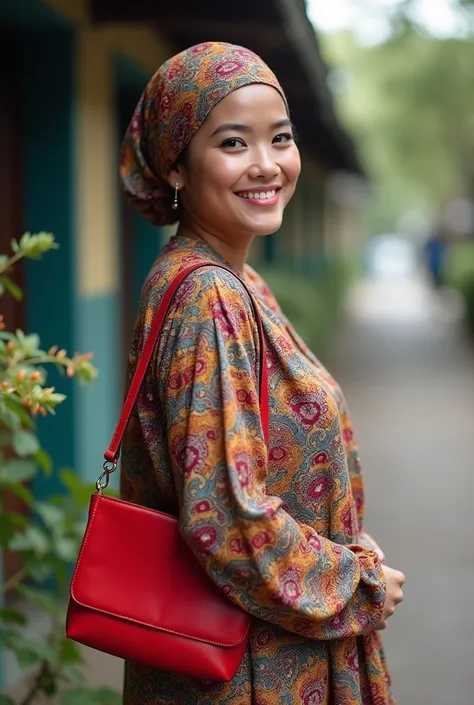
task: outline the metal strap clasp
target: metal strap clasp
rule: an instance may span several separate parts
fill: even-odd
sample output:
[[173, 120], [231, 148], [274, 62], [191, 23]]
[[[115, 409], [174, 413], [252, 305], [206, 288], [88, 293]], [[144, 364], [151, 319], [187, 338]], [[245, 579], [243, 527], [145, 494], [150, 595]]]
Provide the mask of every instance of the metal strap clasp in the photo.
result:
[[100, 493], [107, 488], [110, 479], [110, 475], [116, 470], [117, 466], [117, 462], [106, 460], [103, 465], [103, 472], [96, 482], [96, 488], [98, 493]]

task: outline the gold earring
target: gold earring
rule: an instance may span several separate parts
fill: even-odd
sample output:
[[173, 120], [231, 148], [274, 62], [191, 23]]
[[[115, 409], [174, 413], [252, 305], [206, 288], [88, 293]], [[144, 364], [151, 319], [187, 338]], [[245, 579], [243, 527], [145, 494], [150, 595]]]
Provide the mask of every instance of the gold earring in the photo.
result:
[[179, 207], [179, 201], [178, 197], [179, 189], [179, 185], [180, 184], [176, 183], [174, 197], [172, 204], [172, 206], [171, 206], [173, 210], [177, 210]]

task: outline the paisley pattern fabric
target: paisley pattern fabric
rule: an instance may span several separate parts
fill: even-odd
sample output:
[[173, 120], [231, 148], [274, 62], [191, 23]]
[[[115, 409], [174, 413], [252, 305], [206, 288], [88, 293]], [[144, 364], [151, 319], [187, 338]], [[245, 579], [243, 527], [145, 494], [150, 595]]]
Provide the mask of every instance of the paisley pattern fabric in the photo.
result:
[[[389, 676], [378, 632], [372, 631], [382, 613], [385, 591], [379, 548], [363, 530], [363, 491], [358, 452], [345, 402], [339, 387], [294, 331], [261, 278], [248, 266], [244, 274], [256, 297], [263, 322], [268, 353], [270, 405], [270, 433], [268, 450], [263, 439], [258, 396], [258, 335], [250, 298], [236, 276], [211, 266], [195, 271], [181, 284], [171, 308], [127, 432], [122, 453], [122, 497], [140, 504], [180, 515], [180, 531], [206, 572], [230, 598], [253, 616], [249, 648], [235, 678], [230, 683], [214, 684], [187, 679], [127, 662], [124, 695], [124, 705], [362, 705], [393, 705]], [[152, 319], [167, 286], [182, 268], [201, 259], [223, 261], [206, 244], [177, 235], [161, 252], [145, 284], [130, 357], [130, 375], [149, 332]]]
[[178, 158], [211, 111], [222, 99], [237, 89], [250, 84], [264, 84], [272, 86], [280, 92], [286, 104], [285, 96], [275, 76], [263, 60], [251, 51], [242, 47], [221, 42], [207, 42], [189, 48], [165, 62], [149, 82], [136, 108], [122, 145], [120, 170], [125, 194], [134, 205], [154, 224], [158, 226], [175, 223], [179, 218], [179, 213], [171, 208], [172, 191], [166, 179]]

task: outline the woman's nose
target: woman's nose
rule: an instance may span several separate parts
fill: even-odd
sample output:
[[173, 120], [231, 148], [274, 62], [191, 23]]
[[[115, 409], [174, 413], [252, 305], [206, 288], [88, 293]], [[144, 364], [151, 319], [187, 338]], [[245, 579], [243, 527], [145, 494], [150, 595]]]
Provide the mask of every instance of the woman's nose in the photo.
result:
[[254, 161], [249, 170], [249, 175], [253, 178], [262, 178], [269, 179], [280, 174], [281, 170], [272, 155], [268, 150], [260, 150], [254, 157]]

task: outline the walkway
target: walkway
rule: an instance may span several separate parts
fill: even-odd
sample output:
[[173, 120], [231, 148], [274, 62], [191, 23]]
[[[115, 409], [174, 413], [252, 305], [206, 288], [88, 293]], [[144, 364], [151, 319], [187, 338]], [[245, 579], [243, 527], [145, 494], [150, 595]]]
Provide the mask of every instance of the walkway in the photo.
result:
[[397, 283], [365, 282], [357, 288], [350, 300], [348, 320], [330, 366], [342, 385], [351, 408], [362, 454], [368, 505], [365, 526], [385, 549], [388, 564], [404, 571], [407, 577], [404, 603], [384, 634], [398, 705], [471, 705], [474, 701], [474, 359], [474, 346], [468, 343], [457, 320], [455, 302], [436, 303], [420, 281]]

